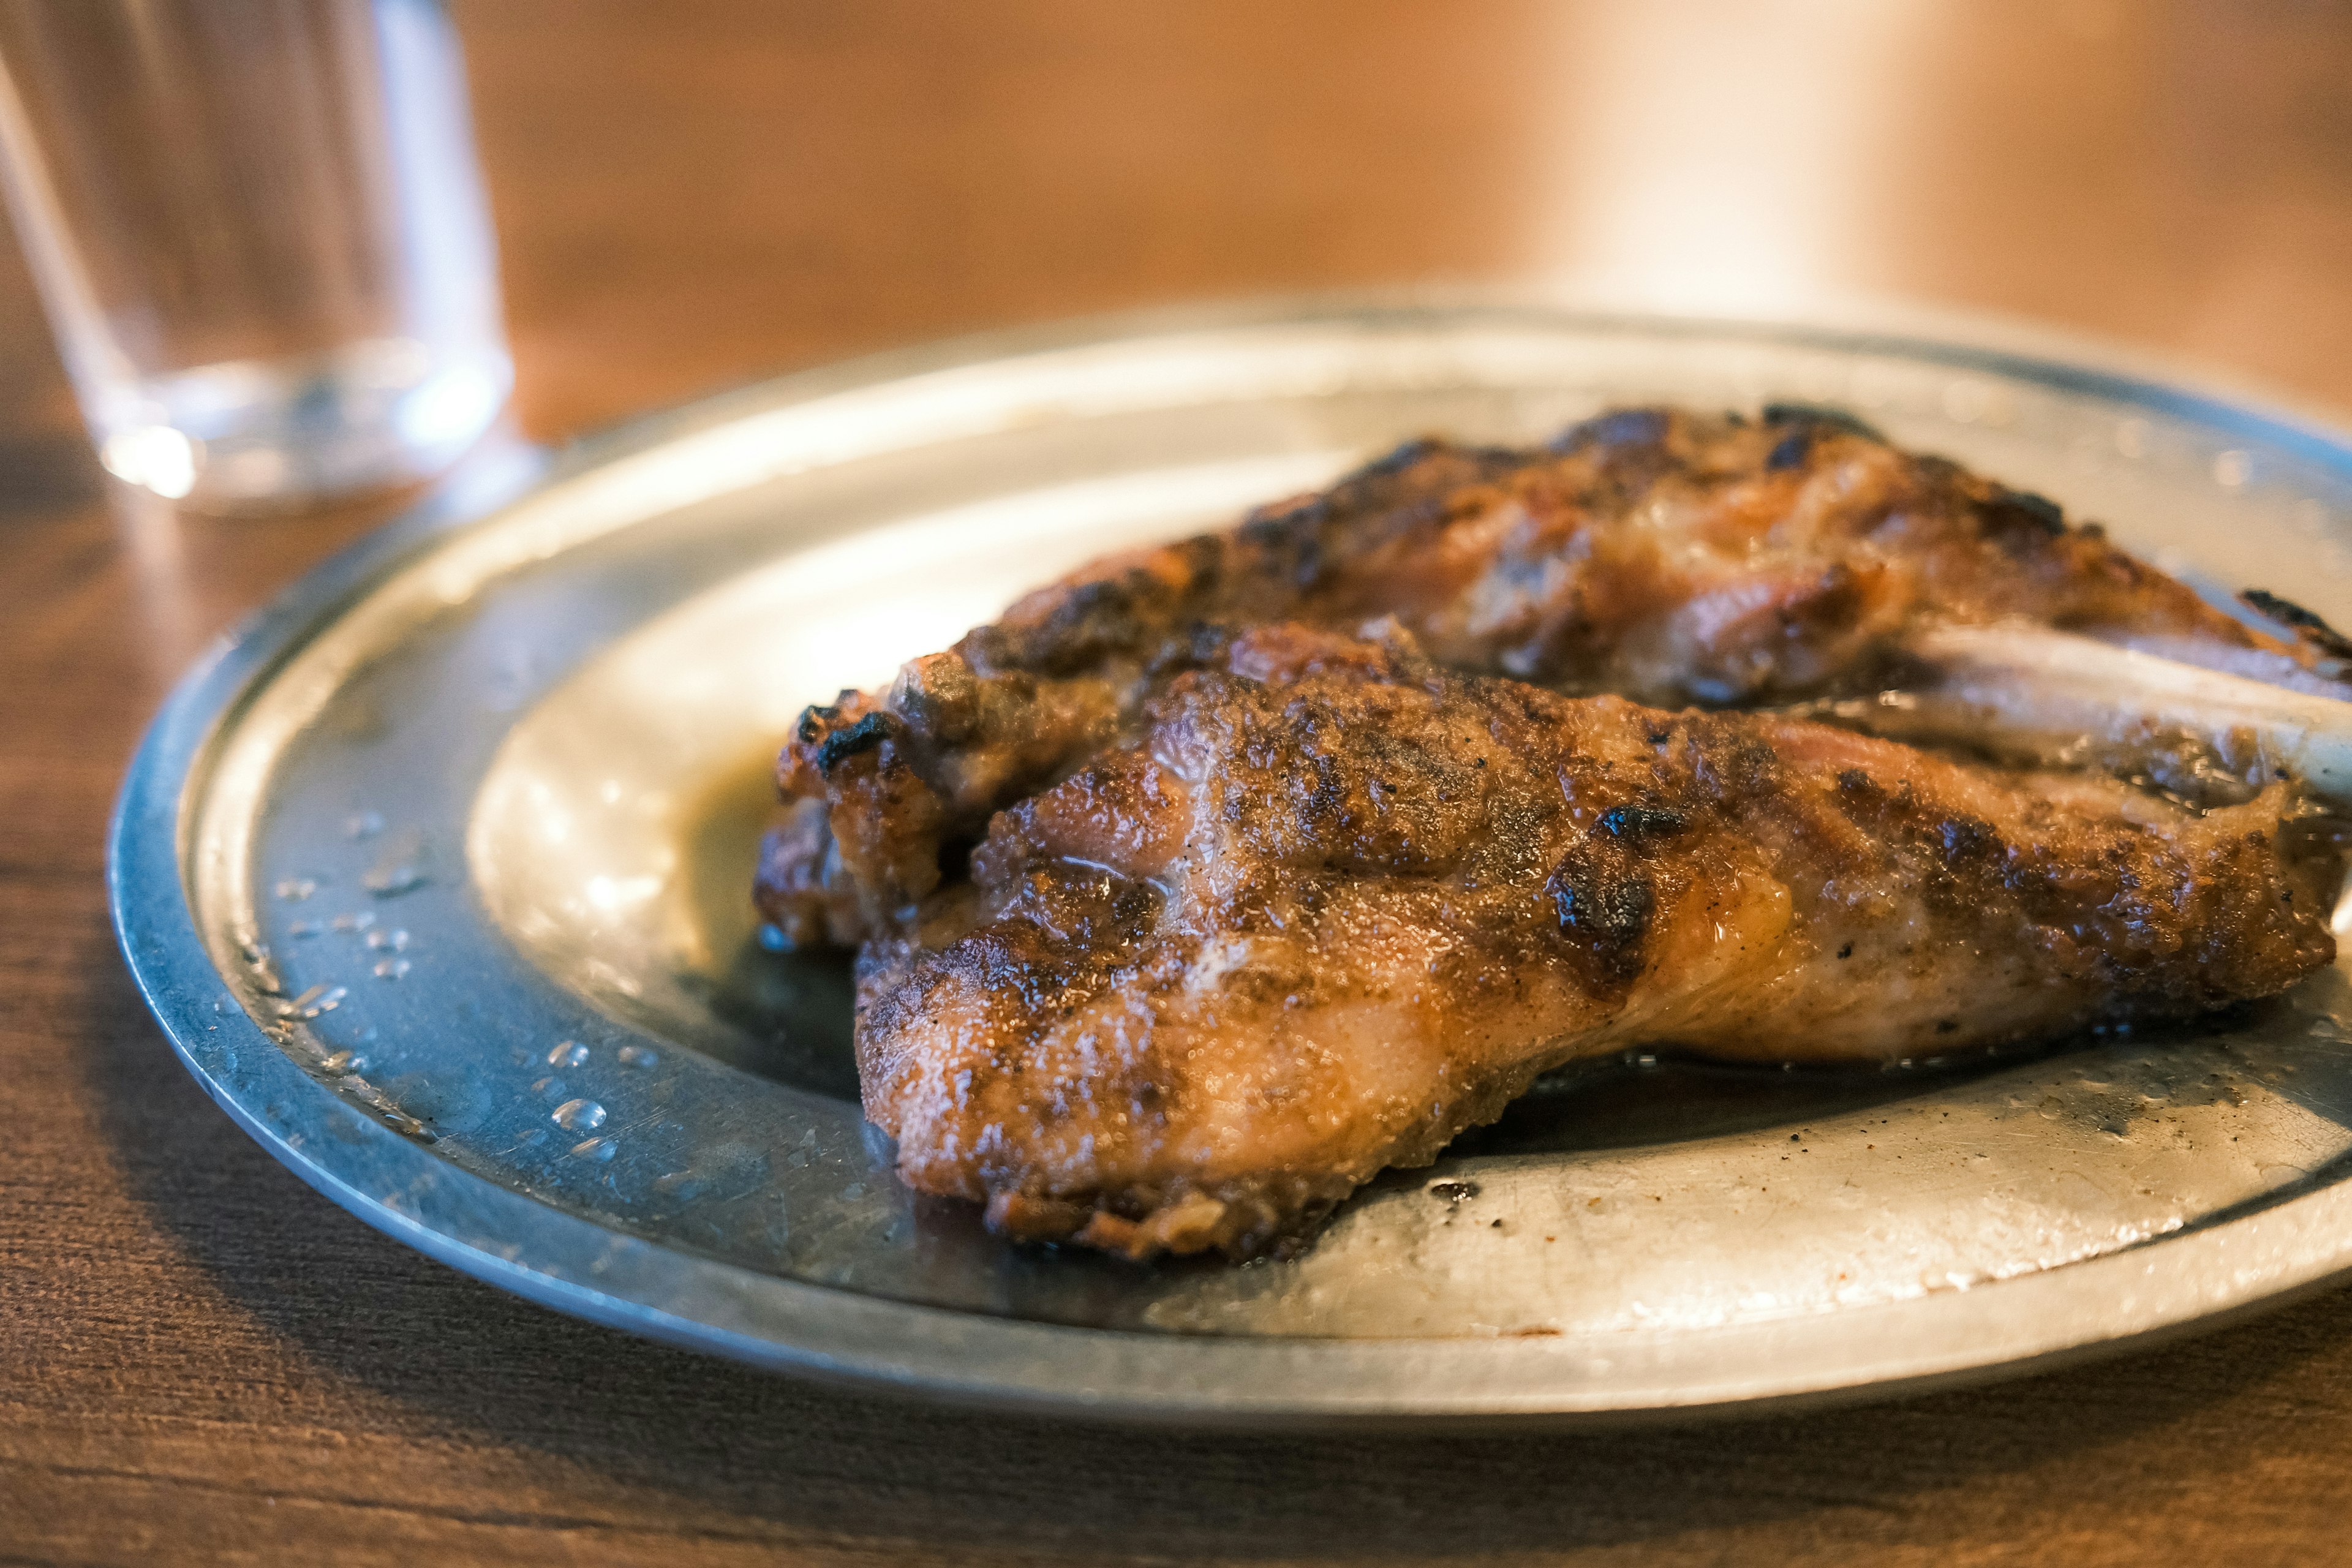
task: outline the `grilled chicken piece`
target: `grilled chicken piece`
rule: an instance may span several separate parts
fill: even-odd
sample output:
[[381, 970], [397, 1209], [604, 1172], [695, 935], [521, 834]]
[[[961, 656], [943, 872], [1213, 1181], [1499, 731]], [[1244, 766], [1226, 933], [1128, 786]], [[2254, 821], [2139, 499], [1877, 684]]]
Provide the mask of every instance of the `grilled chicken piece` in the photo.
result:
[[1843, 415], [1775, 406], [1759, 420], [1633, 409], [1587, 421], [1546, 447], [1520, 450], [1415, 442], [1318, 494], [1261, 509], [1234, 530], [1104, 561], [1032, 595], [948, 650], [911, 661], [888, 690], [809, 710], [780, 763], [780, 782], [797, 816], [770, 844], [758, 885], [762, 911], [797, 944], [856, 943], [928, 893], [997, 810], [1055, 781], [1133, 725], [1151, 694], [1194, 665], [1199, 627], [1297, 620], [1339, 628], [1392, 616], [1444, 666], [1671, 705], [1754, 703], [1870, 686], [1922, 625], [2017, 620], [2084, 633], [2260, 678], [2338, 690], [2342, 650], [2316, 632], [2292, 642], [2262, 637], [2111, 545], [2096, 527], [2067, 527], [2054, 504], [1975, 476], [1946, 460], [1904, 453]]
[[1204, 648], [1149, 702], [1136, 735], [998, 816], [959, 880], [866, 950], [856, 1033], [866, 1115], [898, 1139], [900, 1174], [915, 1189], [985, 1202], [991, 1226], [1012, 1237], [1075, 1241], [1138, 1257], [1215, 1248], [1240, 1257], [1286, 1243], [1381, 1168], [1425, 1164], [1463, 1129], [1491, 1120], [1539, 1073], [1574, 1058], [1653, 1045], [1761, 1061], [1866, 1062], [2056, 1037], [2096, 1023], [2184, 1016], [2274, 993], [2333, 960], [2325, 901], [2335, 855], [2284, 823], [2285, 790], [2203, 816], [2101, 778], [1999, 773], [1837, 729], [1771, 716], [1658, 711], [1613, 698], [1571, 699], [1512, 679], [1443, 673], [1391, 628], [1378, 642], [1276, 624]]

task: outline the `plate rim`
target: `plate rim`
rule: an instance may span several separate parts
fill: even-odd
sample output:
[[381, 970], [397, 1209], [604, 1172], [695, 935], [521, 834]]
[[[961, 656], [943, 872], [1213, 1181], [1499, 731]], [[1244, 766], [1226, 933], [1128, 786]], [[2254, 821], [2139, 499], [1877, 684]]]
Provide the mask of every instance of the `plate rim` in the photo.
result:
[[[1794, 1318], [1639, 1338], [1327, 1340], [1174, 1334], [1056, 1325], [911, 1303], [758, 1272], [637, 1239], [460, 1168], [316, 1081], [235, 1003], [208, 953], [189, 900], [188, 817], [212, 750], [278, 665], [376, 582], [450, 534], [491, 524], [510, 507], [630, 456], [750, 416], [941, 371], [1203, 331], [1539, 317], [1554, 329], [1746, 337], [1972, 367], [2147, 407], [2288, 447], [2303, 458], [2352, 475], [2352, 433], [2329, 415], [2085, 339], [1952, 311], [1777, 320], [1629, 310], [1526, 289], [1422, 290], [1300, 296], [1130, 311], [961, 337], [772, 377], [638, 417], [549, 454], [520, 447], [314, 568], [213, 645], [168, 696], [134, 753], [108, 826], [107, 873], [112, 924], [136, 984], [184, 1066], [246, 1132], [340, 1207], [439, 1261], [543, 1306], [641, 1335], [779, 1371], [965, 1403], [1092, 1418], [1223, 1426], [1670, 1419], [1874, 1398], [2020, 1373], [2202, 1330], [2276, 1306], [2352, 1270], [2352, 1184], [2317, 1185], [2162, 1242], [2168, 1259], [2212, 1255], [2189, 1281], [2161, 1279], [2146, 1244], [1982, 1287]], [[1843, 1364], [1798, 1377], [1694, 1377], [1669, 1351], [1752, 1342], [1750, 1366], [1833, 1321], [1854, 1352]], [[2053, 1313], [2068, 1328], [2049, 1331], [2054, 1308], [2096, 1300], [2102, 1313]]]

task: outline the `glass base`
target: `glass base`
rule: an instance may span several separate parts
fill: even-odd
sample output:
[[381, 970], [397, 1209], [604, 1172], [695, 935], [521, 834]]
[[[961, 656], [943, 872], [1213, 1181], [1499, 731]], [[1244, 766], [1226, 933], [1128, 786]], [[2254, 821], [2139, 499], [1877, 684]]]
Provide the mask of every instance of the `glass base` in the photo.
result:
[[381, 339], [354, 343], [331, 354], [291, 360], [228, 362], [151, 378], [92, 422], [102, 465], [118, 478], [175, 501], [226, 507], [285, 504], [427, 479], [452, 464], [496, 419], [511, 386], [511, 361], [497, 348], [454, 353], [411, 339]]

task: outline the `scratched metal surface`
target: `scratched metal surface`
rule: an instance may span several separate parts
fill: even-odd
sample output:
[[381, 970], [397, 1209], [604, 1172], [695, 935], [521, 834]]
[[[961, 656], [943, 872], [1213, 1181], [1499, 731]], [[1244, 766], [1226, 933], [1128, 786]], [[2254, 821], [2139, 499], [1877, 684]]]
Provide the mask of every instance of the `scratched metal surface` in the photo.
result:
[[1223, 1420], [1601, 1414], [1826, 1396], [2024, 1365], [2242, 1310], [2352, 1265], [2352, 1067], [2342, 971], [2210, 1028], [1878, 1074], [1733, 1071], [1668, 1060], [1603, 1063], [1553, 1080], [1434, 1168], [1376, 1183], [1297, 1260], [1150, 1268], [996, 1244], [961, 1206], [912, 1201], [857, 1113], [842, 967], [762, 950], [743, 893], [774, 745], [798, 708], [950, 640], [1026, 586], [1107, 549], [1212, 526], [1420, 431], [1523, 441], [1620, 400], [1742, 407], [1784, 396], [1853, 405], [1905, 442], [1953, 455], [2107, 521], [2123, 542], [2195, 579], [2284, 584], [2324, 614], [2352, 610], [2352, 455], [2325, 427], [2066, 358], [1861, 332], [1649, 321], [1479, 302], [1266, 308], [951, 347], [777, 383], [621, 432], [486, 517], [407, 524], [322, 571], [182, 689], [127, 785], [115, 848], [118, 917], [136, 969], [184, 1058], [232, 1114], [340, 1203], [436, 1256], [561, 1307], [761, 1363], [1100, 1414]]

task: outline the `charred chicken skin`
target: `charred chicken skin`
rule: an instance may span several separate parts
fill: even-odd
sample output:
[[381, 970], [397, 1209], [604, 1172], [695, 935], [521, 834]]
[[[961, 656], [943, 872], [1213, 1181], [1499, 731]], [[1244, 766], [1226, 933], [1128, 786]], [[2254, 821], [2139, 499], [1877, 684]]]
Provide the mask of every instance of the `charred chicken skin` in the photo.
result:
[[855, 693], [805, 713], [779, 765], [782, 792], [797, 815], [768, 845], [757, 888], [762, 911], [795, 943], [856, 945], [931, 890], [998, 810], [1055, 781], [1131, 729], [1151, 695], [1191, 668], [1200, 628], [1297, 621], [1341, 629], [1391, 616], [1443, 667], [1515, 677], [1560, 691], [1615, 693], [1661, 706], [1754, 704], [1868, 685], [1920, 624], [2030, 621], [2268, 679], [2306, 683], [2337, 675], [2343, 649], [2273, 603], [2295, 641], [2263, 637], [2112, 545], [2095, 526], [2069, 526], [2053, 503], [1895, 447], [1843, 415], [1778, 406], [1756, 419], [1638, 408], [1599, 416], [1532, 450], [1414, 442], [1317, 494], [1260, 509], [1233, 530], [1101, 562], [1034, 594], [947, 650], [912, 660], [886, 692]]
[[1538, 1074], [1573, 1058], [1664, 1043], [1738, 1060], [1865, 1063], [2056, 1036], [2100, 1022], [2186, 1016], [2277, 991], [2333, 960], [2322, 895], [2333, 859], [2294, 854], [2283, 790], [2203, 815], [2099, 777], [2011, 774], [1816, 724], [1761, 715], [1668, 711], [1442, 669], [1391, 626], [1372, 641], [1278, 623], [1190, 647], [1185, 668], [1144, 700], [1133, 734], [995, 817], [959, 879], [870, 941], [862, 962], [858, 1047], [866, 1115], [897, 1138], [900, 1174], [916, 1189], [984, 1202], [992, 1226], [1014, 1238], [1076, 1241], [1139, 1257], [1215, 1248], [1238, 1257], [1281, 1245], [1384, 1167], [1425, 1164], [1463, 1129], [1491, 1120]]

